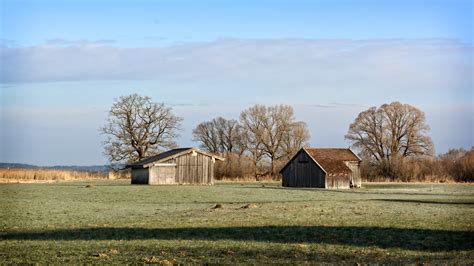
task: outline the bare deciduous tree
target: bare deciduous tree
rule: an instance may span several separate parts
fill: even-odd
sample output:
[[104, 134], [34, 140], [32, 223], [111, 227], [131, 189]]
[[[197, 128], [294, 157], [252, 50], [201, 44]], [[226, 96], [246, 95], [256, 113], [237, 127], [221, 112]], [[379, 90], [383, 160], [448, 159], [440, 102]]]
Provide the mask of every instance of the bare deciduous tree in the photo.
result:
[[[222, 169], [221, 173], [225, 176], [232, 176], [237, 174], [236, 171], [232, 171], [236, 161], [238, 165], [237, 169], [240, 168], [241, 157], [245, 150], [245, 146], [243, 140], [242, 131], [238, 121], [231, 119], [229, 120], [219, 117], [212, 120], [200, 123], [193, 131], [193, 140], [201, 143], [201, 148], [214, 153], [220, 154], [226, 158], [225, 165]], [[237, 155], [237, 160], [234, 159]]]
[[229, 153], [236, 152], [239, 147], [239, 142], [241, 137], [240, 134], [240, 127], [237, 120], [232, 119], [228, 120], [221, 117], [217, 117], [219, 118], [213, 120], [217, 128], [220, 141], [221, 151], [223, 153]]
[[306, 125], [302, 122], [295, 122], [294, 113], [292, 106], [283, 105], [269, 106], [256, 105], [241, 113], [241, 123], [250, 138], [249, 142], [254, 150], [259, 150], [259, 159], [262, 155], [266, 155], [270, 159], [271, 167], [271, 175], [275, 175], [275, 162], [280, 159], [287, 156], [293, 152], [296, 148], [295, 146], [299, 146], [298, 149], [302, 147], [309, 138], [309, 134], [307, 130]]
[[172, 112], [171, 108], [167, 107], [163, 104], [154, 103], [149, 97], [132, 94], [132, 95], [120, 97], [113, 105], [109, 113], [106, 125], [99, 130], [107, 136], [104, 145], [104, 153], [108, 158], [111, 163], [125, 162], [129, 163], [138, 161], [159, 152], [160, 148], [173, 148], [177, 145], [174, 140], [178, 136], [177, 131], [180, 130], [180, 124], [182, 118], [175, 116]]
[[424, 112], [412, 106], [398, 102], [394, 102], [389, 104], [385, 104], [378, 108], [372, 107], [365, 111], [360, 113], [353, 123], [350, 125], [348, 134], [344, 137], [352, 142], [354, 147], [360, 150], [363, 156], [374, 160], [381, 168], [382, 174], [393, 177], [391, 166], [393, 162], [404, 158], [410, 156], [431, 155], [433, 151], [433, 145], [431, 140], [426, 134], [430, 127], [426, 124]]
[[305, 122], [299, 121], [291, 124], [290, 128], [284, 136], [283, 141], [283, 152], [282, 157], [288, 160], [297, 152], [303, 147], [308, 146], [308, 141], [310, 137], [309, 131]]
[[265, 115], [265, 107], [260, 105], [256, 105], [241, 112], [240, 117], [240, 121], [242, 126], [243, 132], [243, 141], [247, 150], [250, 154], [254, 167], [254, 173], [255, 177], [258, 177], [258, 166], [264, 155], [263, 148], [263, 125], [261, 119], [261, 117]]
[[[240, 117], [240, 122], [219, 117], [212, 120], [200, 123], [193, 131], [193, 140], [201, 142], [201, 147], [209, 151], [221, 154], [227, 158], [238, 158], [238, 164], [240, 167], [242, 156], [246, 155], [246, 160], [250, 159], [253, 163], [254, 173], [257, 178], [260, 174], [260, 168], [269, 161], [264, 159], [269, 159], [270, 165], [270, 169], [269, 173], [273, 176], [276, 172], [275, 166], [279, 159], [287, 159], [305, 145], [306, 145], [309, 138], [309, 134], [306, 124], [300, 121], [295, 121], [292, 106], [281, 105], [271, 106], [256, 105], [241, 112]], [[231, 163], [231, 159], [226, 161], [227, 167], [230, 168], [236, 165]], [[229, 173], [224, 171], [225, 174]]]
[[281, 158], [285, 153], [283, 150], [283, 143], [285, 136], [289, 134], [294, 118], [293, 114], [294, 114], [293, 108], [291, 106], [281, 105], [266, 107], [266, 111], [265, 115], [261, 117], [263, 126], [263, 141], [264, 151], [269, 158], [271, 162], [271, 175], [275, 175], [275, 161]]
[[218, 153], [224, 155], [226, 153], [237, 152], [241, 152], [241, 129], [237, 121], [232, 119], [228, 120], [221, 117], [219, 117], [212, 120], [200, 123], [193, 131], [193, 141], [201, 141], [201, 147], [204, 149], [214, 153]]
[[220, 153], [220, 149], [221, 147], [219, 133], [214, 121], [207, 121], [199, 124], [193, 131], [193, 141], [201, 141], [201, 148], [202, 148], [213, 153]]

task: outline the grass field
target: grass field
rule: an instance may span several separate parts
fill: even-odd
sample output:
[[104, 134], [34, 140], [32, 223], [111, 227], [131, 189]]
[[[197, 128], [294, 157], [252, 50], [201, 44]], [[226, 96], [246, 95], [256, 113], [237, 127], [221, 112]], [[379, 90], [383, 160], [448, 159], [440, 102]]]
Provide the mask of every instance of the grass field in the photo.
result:
[[[48, 184], [0, 184], [1, 204], [0, 263], [144, 263], [313, 263], [317, 262], [384, 263], [410, 262], [453, 263], [474, 264], [474, 185], [455, 184], [369, 184], [361, 189], [346, 191], [329, 191], [318, 189], [283, 189], [276, 183], [264, 184], [219, 184], [212, 186], [130, 186], [127, 181], [93, 181], [89, 182], [60, 182]], [[211, 209], [217, 204], [222, 204], [223, 208]], [[250, 208], [241, 208], [250, 203]]]

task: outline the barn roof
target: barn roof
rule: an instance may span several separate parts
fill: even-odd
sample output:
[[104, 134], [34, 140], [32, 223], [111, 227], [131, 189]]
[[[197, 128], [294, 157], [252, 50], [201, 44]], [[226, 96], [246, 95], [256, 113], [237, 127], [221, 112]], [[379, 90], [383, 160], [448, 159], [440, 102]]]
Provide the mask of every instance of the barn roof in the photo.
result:
[[356, 155], [349, 149], [325, 148], [307, 148], [303, 150], [305, 150], [322, 169], [329, 175], [338, 175], [342, 174], [344, 175], [349, 174], [353, 171], [346, 166], [345, 161], [356, 161], [361, 162], [360, 158]]
[[361, 161], [359, 157], [353, 153], [350, 149], [340, 148], [305, 148], [304, 150], [310, 155], [315, 162], [319, 164], [328, 175], [346, 174], [350, 174], [351, 170], [347, 167], [344, 161]]
[[138, 162], [131, 164], [127, 165], [126, 168], [135, 167], [148, 167], [150, 164], [168, 160], [169, 159], [195, 151], [198, 153], [200, 153], [208, 156], [213, 157], [217, 160], [224, 160], [224, 158], [208, 153], [192, 147], [188, 147], [190, 148], [179, 148], [170, 150], [151, 157], [146, 158]]
[[362, 160], [349, 149], [345, 148], [305, 148], [306, 152], [315, 159], [320, 160], [326, 160], [326, 159], [342, 161], [360, 161]]
[[[361, 161], [361, 159], [349, 149], [341, 148], [303, 148], [302, 151], [305, 151], [313, 160], [324, 172], [330, 176], [333, 175], [346, 175], [351, 173], [351, 170], [346, 166], [345, 161]], [[280, 172], [282, 172], [293, 160], [292, 158]]]

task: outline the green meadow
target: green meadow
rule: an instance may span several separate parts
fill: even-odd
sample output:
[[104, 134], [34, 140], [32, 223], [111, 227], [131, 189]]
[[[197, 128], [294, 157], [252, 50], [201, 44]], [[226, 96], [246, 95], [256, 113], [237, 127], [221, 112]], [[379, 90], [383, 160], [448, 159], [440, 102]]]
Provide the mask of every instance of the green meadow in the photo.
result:
[[363, 188], [351, 190], [295, 189], [282, 188], [279, 183], [219, 183], [213, 186], [131, 186], [128, 181], [93, 181], [89, 182], [59, 182], [47, 184], [0, 184], [0, 263], [153, 263], [168, 264], [191, 263], [364, 263], [445, 263], [474, 264], [474, 184], [413, 184], [389, 183], [365, 184]]

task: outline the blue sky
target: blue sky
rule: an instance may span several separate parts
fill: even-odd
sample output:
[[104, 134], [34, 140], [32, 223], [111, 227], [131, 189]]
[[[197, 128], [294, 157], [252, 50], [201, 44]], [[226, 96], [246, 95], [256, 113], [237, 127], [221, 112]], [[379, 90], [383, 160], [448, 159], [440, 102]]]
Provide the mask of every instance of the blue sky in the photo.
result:
[[68, 164], [84, 165], [105, 163], [98, 128], [104, 123], [107, 112], [115, 98], [130, 93], [139, 93], [172, 106], [175, 112], [184, 118], [182, 131], [178, 143], [182, 146], [199, 145], [191, 141], [191, 131], [200, 122], [218, 116], [237, 119], [241, 110], [255, 104], [288, 104], [294, 106], [297, 119], [307, 122], [311, 132], [311, 146], [344, 147], [350, 145], [343, 138], [349, 125], [361, 110], [393, 101], [400, 101], [414, 105], [425, 111], [437, 152], [444, 152], [453, 147], [469, 148], [473, 145], [473, 86], [472, 1], [177, 1], [0, 1], [0, 161], [31, 163], [43, 165]]
[[2, 24], [3, 38], [10, 40], [19, 45], [28, 45], [41, 44], [49, 40], [60, 39], [70, 40], [113, 41], [115, 45], [128, 47], [166, 45], [184, 42], [212, 41], [221, 38], [271, 39], [286, 38], [330, 39], [427, 38], [450, 38], [459, 39], [465, 42], [472, 42], [472, 1], [447, 0], [441, 1], [419, 0], [377, 1], [255, 1], [119, 1], [44, 1], [2, 0]]

